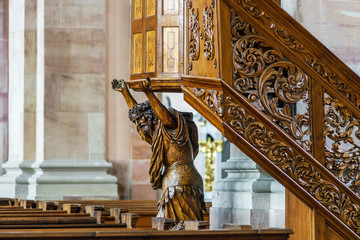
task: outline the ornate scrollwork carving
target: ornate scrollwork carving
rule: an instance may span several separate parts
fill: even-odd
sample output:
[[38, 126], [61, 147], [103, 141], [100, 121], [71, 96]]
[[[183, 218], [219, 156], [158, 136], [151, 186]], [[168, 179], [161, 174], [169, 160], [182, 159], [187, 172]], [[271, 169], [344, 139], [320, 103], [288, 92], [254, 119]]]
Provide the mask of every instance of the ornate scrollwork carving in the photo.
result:
[[[265, 69], [259, 78], [258, 86], [259, 98], [265, 110], [269, 114], [275, 119], [280, 122], [281, 127], [297, 140], [301, 142], [303, 146], [306, 150], [310, 151], [311, 147], [311, 142], [307, 139], [302, 139], [306, 135], [310, 135], [309, 125], [310, 123], [308, 113], [302, 114], [297, 113], [294, 117], [291, 112], [290, 105], [284, 105], [284, 107], [280, 109], [279, 107], [280, 103], [296, 103], [303, 99], [309, 90], [309, 81], [307, 76], [295, 65], [289, 62], [276, 62]], [[268, 98], [270, 91], [274, 92], [276, 96], [269, 101]]]
[[206, 60], [211, 60], [213, 59], [215, 54], [214, 43], [214, 36], [213, 29], [214, 25], [213, 20], [213, 11], [211, 7], [212, 6], [205, 6], [203, 13], [203, 30], [205, 35], [204, 38], [204, 55]]
[[281, 27], [262, 10], [251, 0], [239, 0], [239, 2], [244, 9], [254, 17], [260, 20], [263, 24], [267, 26], [274, 31], [275, 35], [290, 48], [293, 50], [304, 50], [304, 46], [294, 37], [293, 36], [288, 34], [285, 29]]
[[[292, 104], [301, 101], [305, 103], [308, 101], [307, 97], [309, 90], [309, 79], [307, 75], [296, 66], [290, 62], [286, 61], [286, 59], [280, 51], [272, 47], [270, 43], [264, 37], [256, 35], [246, 35], [238, 39], [233, 46], [234, 84], [235, 89], [244, 94], [248, 95], [249, 100], [279, 123], [281, 127], [302, 144], [305, 149], [310, 152], [311, 150], [309, 112], [305, 112], [302, 114], [298, 113], [294, 113]], [[239, 21], [241, 24], [240, 31], [250, 28], [239, 18], [231, 22], [239, 26]], [[239, 31], [234, 30], [233, 39], [239, 36]], [[233, 29], [238, 28], [232, 25]]]
[[238, 0], [240, 6], [248, 12], [252, 16], [260, 21], [264, 25], [272, 30], [277, 38], [286, 45], [290, 49], [297, 52], [301, 56], [302, 56], [306, 63], [314, 69], [319, 75], [325, 79], [334, 87], [350, 100], [354, 105], [360, 108], [360, 96], [352, 91], [343, 80], [338, 77], [335, 73], [330, 70], [330, 68], [313, 54], [300, 42], [293, 36], [288, 33], [284, 28], [273, 19], [268, 16], [264, 11], [251, 0]]
[[233, 62], [235, 70], [241, 75], [248, 77], [255, 78], [259, 76], [264, 70], [266, 66], [275, 62], [283, 60], [284, 58], [280, 51], [272, 48], [266, 39], [260, 36], [254, 35], [249, 35], [241, 38], [235, 43], [233, 50]]
[[233, 44], [244, 35], [257, 35], [257, 34], [254, 28], [249, 24], [240, 16], [236, 15], [235, 11], [231, 9], [231, 26], [232, 42]]
[[324, 131], [326, 140], [325, 159], [326, 161], [325, 166], [344, 183], [348, 184], [351, 189], [360, 196], [360, 122], [354, 118], [352, 113], [348, 110], [346, 106], [336, 99], [326, 96], [324, 100], [325, 115], [324, 118]]
[[189, 51], [190, 59], [194, 61], [198, 60], [200, 51], [200, 33], [199, 14], [198, 9], [196, 9], [192, 8], [190, 11], [190, 21], [189, 28], [190, 34]]
[[354, 203], [350, 198], [324, 176], [313, 166], [308, 162], [298, 153], [285, 143], [279, 140], [275, 134], [267, 129], [265, 125], [252, 116], [243, 108], [234, 102], [230, 97], [226, 97], [225, 102], [226, 110], [224, 119], [227, 119], [229, 126], [235, 130], [240, 135], [244, 138], [254, 147], [268, 158], [272, 162], [276, 165], [285, 173], [300, 185], [318, 201], [331, 212], [341, 221], [358, 234], [360, 233], [360, 220], [359, 205]]
[[195, 87], [193, 91], [195, 96], [199, 98], [205, 103], [206, 103], [208, 107], [220, 117], [223, 117], [223, 95], [221, 92], [214, 90], [210, 90], [202, 89]]

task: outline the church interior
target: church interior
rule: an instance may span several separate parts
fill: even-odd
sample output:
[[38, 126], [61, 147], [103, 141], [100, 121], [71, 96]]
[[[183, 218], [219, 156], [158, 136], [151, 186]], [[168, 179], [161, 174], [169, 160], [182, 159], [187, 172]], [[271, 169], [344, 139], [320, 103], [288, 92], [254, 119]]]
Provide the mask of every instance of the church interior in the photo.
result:
[[0, 0], [0, 205], [0, 239], [236, 239], [345, 240], [360, 239], [360, 46], [360, 2], [356, 0]]

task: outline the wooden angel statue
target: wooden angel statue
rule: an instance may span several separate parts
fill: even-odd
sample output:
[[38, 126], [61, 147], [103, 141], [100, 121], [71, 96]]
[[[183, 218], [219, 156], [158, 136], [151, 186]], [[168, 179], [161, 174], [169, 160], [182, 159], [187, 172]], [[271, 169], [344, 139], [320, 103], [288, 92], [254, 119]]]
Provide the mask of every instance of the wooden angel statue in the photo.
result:
[[149, 171], [150, 179], [153, 189], [162, 189], [162, 193], [161, 198], [158, 203], [158, 217], [173, 218], [178, 225], [187, 220], [203, 220], [203, 210], [207, 210], [204, 202], [203, 187], [203, 182], [201, 177], [194, 165], [193, 161], [197, 154], [199, 149], [197, 128], [192, 119], [192, 113], [184, 113], [171, 108], [167, 109], [154, 94], [151, 88], [150, 79], [148, 78], [139, 82], [140, 89], [146, 94], [148, 101], [138, 104], [130, 93], [127, 84], [124, 80], [113, 80], [112, 85], [114, 90], [121, 92], [129, 108], [129, 119], [136, 124], [137, 130], [143, 140], [152, 145], [152, 154]]

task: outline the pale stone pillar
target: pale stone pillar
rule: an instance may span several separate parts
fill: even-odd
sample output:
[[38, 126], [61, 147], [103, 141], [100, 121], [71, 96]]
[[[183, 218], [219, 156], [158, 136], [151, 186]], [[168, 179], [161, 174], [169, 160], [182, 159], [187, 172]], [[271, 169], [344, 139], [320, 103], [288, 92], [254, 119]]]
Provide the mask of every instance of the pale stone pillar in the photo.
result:
[[[12, 0], [9, 7], [10, 36], [9, 43], [9, 123], [9, 160], [3, 167], [6, 171], [5, 175], [0, 177], [0, 197], [17, 197], [29, 199], [57, 200], [75, 198], [84, 198], [110, 199], [118, 198], [117, 191], [116, 178], [105, 173], [112, 166], [105, 159], [105, 43], [105, 2], [84, 1]], [[84, 15], [80, 14], [84, 9], [88, 12]]]
[[25, 4], [24, 0], [16, 0], [12, 1], [9, 1], [9, 77], [9, 107], [8, 112], [9, 126], [9, 153], [8, 160], [2, 167], [6, 173], [0, 177], [0, 193], [2, 197], [14, 197], [16, 193], [16, 185], [15, 180], [22, 172], [19, 167], [24, 158], [24, 91], [25, 51], [24, 47], [25, 31]]
[[113, 90], [111, 84], [112, 79], [117, 79], [122, 78], [129, 81], [130, 75], [130, 56], [131, 52], [130, 47], [130, 8], [130, 1], [106, 0], [106, 73], [105, 77], [106, 105], [106, 130], [105, 134], [106, 142], [106, 159], [110, 161], [113, 165], [111, 173], [118, 177], [118, 192], [121, 199], [130, 199], [130, 181], [131, 175], [130, 146], [131, 142], [130, 127], [130, 121], [128, 118], [128, 108], [120, 93]]
[[230, 159], [221, 164], [221, 168], [229, 175], [225, 178], [215, 182], [213, 185], [214, 192], [212, 206], [210, 210], [210, 215], [211, 229], [221, 229], [224, 223], [232, 223], [242, 225], [251, 225], [255, 228], [283, 228], [285, 225], [285, 201], [284, 188], [235, 146], [231, 144], [231, 150]]

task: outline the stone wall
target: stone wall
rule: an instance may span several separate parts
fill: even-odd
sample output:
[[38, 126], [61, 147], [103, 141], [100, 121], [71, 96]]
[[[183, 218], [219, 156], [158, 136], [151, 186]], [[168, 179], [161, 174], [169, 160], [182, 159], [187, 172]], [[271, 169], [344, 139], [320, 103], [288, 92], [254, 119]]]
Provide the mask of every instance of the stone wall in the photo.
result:
[[105, 50], [106, 46], [105, 31], [106, 2], [93, 0], [11, 0], [9, 4], [9, 155], [7, 163], [2, 165], [6, 173], [0, 177], [1, 197], [14, 197], [44, 200], [57, 200], [73, 198], [96, 198], [100, 199], [117, 198], [116, 179], [105, 172], [112, 165], [105, 161]]
[[105, 155], [105, 1], [91, 0], [45, 0], [45, 87], [46, 91], [45, 98], [45, 160], [66, 160], [79, 159], [83, 160], [104, 159]]
[[131, 161], [132, 159], [131, 168], [131, 199], [136, 200], [153, 200], [157, 199], [157, 191], [152, 189], [150, 182], [149, 170], [151, 154], [152, 154], [151, 150], [151, 146], [149, 144], [142, 140], [138, 133], [134, 124], [131, 128]]
[[360, 76], [360, 48], [359, 44], [360, 28], [360, 5], [359, 1], [353, 0], [316, 0], [312, 1], [304, 0], [282, 0], [285, 2], [291, 1], [296, 7], [296, 19], [328, 48], [351, 68]]

